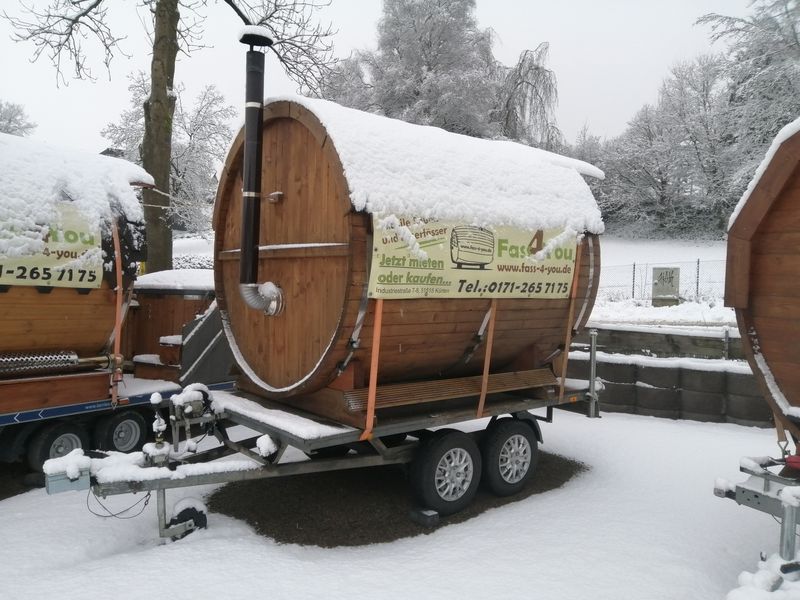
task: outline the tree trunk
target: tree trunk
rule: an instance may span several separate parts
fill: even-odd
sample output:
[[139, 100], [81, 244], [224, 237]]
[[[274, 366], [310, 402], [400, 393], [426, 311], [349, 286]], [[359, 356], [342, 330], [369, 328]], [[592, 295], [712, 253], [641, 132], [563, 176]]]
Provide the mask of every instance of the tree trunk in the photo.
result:
[[[154, 177], [156, 189], [168, 194], [170, 190], [170, 171], [172, 124], [176, 98], [173, 94], [173, 83], [178, 46], [179, 0], [158, 0], [155, 9], [154, 37], [151, 70], [151, 94], [144, 104], [144, 133], [142, 145], [142, 166]], [[151, 190], [145, 190], [143, 195], [148, 249], [147, 272], [172, 269], [172, 239], [169, 197]]]

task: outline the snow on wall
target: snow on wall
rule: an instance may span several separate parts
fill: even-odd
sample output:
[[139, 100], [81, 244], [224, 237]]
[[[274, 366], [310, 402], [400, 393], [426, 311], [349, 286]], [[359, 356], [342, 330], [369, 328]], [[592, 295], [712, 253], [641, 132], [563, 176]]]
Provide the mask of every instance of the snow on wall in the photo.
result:
[[[691, 370], [735, 373], [747, 375], [753, 373], [749, 365], [746, 361], [718, 359], [706, 359], [683, 357], [665, 357], [661, 358], [639, 355], [632, 355], [603, 352], [599, 350], [596, 354], [598, 363], [606, 363], [632, 365], [643, 367], [665, 368], [674, 369], [678, 368]], [[568, 359], [586, 361], [590, 360], [590, 353], [585, 351], [571, 351]]]
[[728, 231], [732, 228], [738, 216], [772, 160], [783, 142], [784, 142], [794, 135], [800, 132], [800, 118], [799, 118], [785, 126], [779, 131], [769, 148], [764, 158], [758, 167], [753, 177], [743, 195], [737, 204], [728, 222]]
[[210, 291], [214, 290], [213, 269], [174, 269], [145, 274], [138, 277], [134, 285], [136, 290], [156, 289]]
[[530, 230], [557, 229], [603, 233], [604, 227], [599, 208], [581, 174], [603, 179], [603, 172], [587, 163], [509, 141], [484, 140], [448, 132], [438, 128], [417, 125], [344, 107], [328, 101], [289, 95], [269, 98], [266, 102], [287, 101], [298, 103], [313, 113], [325, 128], [342, 162], [353, 206], [384, 218], [394, 215], [462, 221], [481, 226], [514, 226]]
[[0, 256], [22, 256], [36, 252], [43, 247], [43, 239], [56, 213], [56, 202], [70, 199], [89, 223], [107, 224], [112, 215], [124, 215], [131, 221], [140, 221], [143, 217], [142, 209], [131, 184], [153, 185], [153, 178], [140, 167], [121, 159], [53, 147], [22, 137], [0, 133]]

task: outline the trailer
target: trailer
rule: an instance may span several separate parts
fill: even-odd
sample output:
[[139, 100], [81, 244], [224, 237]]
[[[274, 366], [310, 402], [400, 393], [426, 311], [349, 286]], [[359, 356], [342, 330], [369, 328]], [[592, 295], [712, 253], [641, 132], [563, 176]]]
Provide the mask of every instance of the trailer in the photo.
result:
[[[202, 502], [178, 503], [168, 515], [166, 491], [177, 488], [393, 464], [409, 465], [408, 475], [419, 507], [411, 516], [425, 525], [468, 507], [482, 482], [495, 495], [508, 496], [520, 492], [535, 474], [538, 446], [544, 440], [539, 423], [552, 423], [556, 406], [583, 404], [589, 417], [598, 417], [597, 381], [593, 378], [587, 381], [554, 381], [554, 386], [532, 389], [515, 389], [493, 394], [478, 413], [478, 388], [445, 403], [426, 403], [427, 410], [384, 416], [366, 440], [361, 429], [338, 423], [280, 404], [270, 404], [247, 392], [216, 391], [195, 383], [165, 400], [158, 394], [150, 398], [154, 408], [169, 409], [169, 425], [156, 413], [157, 440], [135, 453], [84, 452], [81, 448], [44, 464], [47, 493], [88, 490], [99, 498], [123, 494], [156, 494], [159, 536], [176, 540], [208, 523]], [[470, 434], [451, 427], [480, 418], [490, 418], [485, 427]], [[253, 435], [233, 441], [228, 430], [235, 425], [245, 426]], [[213, 437], [219, 444], [199, 452], [193, 431], [201, 438]], [[295, 448], [306, 455], [306, 460], [283, 461], [288, 448]], [[171, 444], [164, 436], [170, 428]], [[595, 343], [591, 353], [594, 366]]]
[[[0, 366], [0, 462], [25, 461], [34, 472], [40, 471], [45, 460], [65, 455], [76, 448], [108, 450], [123, 452], [138, 450], [152, 437], [148, 423], [151, 413], [149, 398], [156, 391], [167, 397], [192, 382], [204, 383], [213, 389], [233, 389], [232, 357], [223, 333], [219, 312], [215, 305], [211, 270], [175, 270], [140, 276], [133, 286], [121, 332], [119, 362], [115, 365], [59, 365], [41, 361], [37, 363], [28, 355], [17, 360], [22, 370], [18, 375], [2, 376], [4, 370], [13, 372], [13, 365]], [[7, 355], [0, 355], [0, 362], [10, 362]], [[114, 382], [116, 366], [122, 371]]]

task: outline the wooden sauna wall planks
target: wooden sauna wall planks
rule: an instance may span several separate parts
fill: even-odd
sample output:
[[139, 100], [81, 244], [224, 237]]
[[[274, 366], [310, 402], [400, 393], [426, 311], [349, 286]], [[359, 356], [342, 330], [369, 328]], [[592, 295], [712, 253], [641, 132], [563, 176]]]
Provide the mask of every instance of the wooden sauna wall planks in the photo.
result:
[[135, 310], [135, 316], [129, 322], [126, 318], [125, 329], [131, 328], [130, 333], [123, 334], [123, 339], [133, 338], [127, 345], [130, 355], [125, 355], [126, 360], [136, 355], [145, 354], [161, 354], [160, 338], [164, 336], [177, 335], [181, 334], [183, 326], [192, 321], [196, 316], [205, 312], [212, 302], [213, 298], [211, 293], [203, 297], [193, 296], [187, 297], [181, 294], [154, 294], [141, 291], [137, 293], [138, 306]]
[[114, 326], [115, 305], [115, 295], [104, 281], [101, 288], [92, 290], [85, 294], [69, 288], [52, 288], [49, 293], [40, 293], [35, 287], [11, 286], [6, 292], [0, 293], [0, 353], [11, 352], [39, 352], [63, 350], [75, 351], [81, 356], [92, 356], [102, 353], [106, 346]]
[[[285, 312], [279, 317], [270, 317], [248, 308], [238, 296], [238, 260], [220, 260], [224, 300], [238, 348], [257, 377], [273, 388], [289, 388], [311, 375], [307, 386], [315, 382], [314, 372], [321, 370], [331, 342], [337, 338], [346, 308], [347, 283], [350, 267], [350, 207], [341, 173], [337, 172], [322, 145], [325, 137], [317, 135], [299, 122], [285, 117], [267, 122], [264, 129], [264, 164], [262, 176], [262, 195], [266, 197], [273, 192], [282, 191], [283, 199], [275, 204], [265, 200], [261, 205], [260, 246], [284, 246], [260, 254], [258, 282], [273, 281], [282, 288], [285, 298]], [[224, 240], [217, 250], [238, 250], [240, 233], [240, 216], [235, 185], [228, 188], [229, 206], [221, 211], [219, 221], [224, 224]], [[341, 244], [329, 248], [317, 247], [301, 253], [287, 245], [297, 244]], [[316, 377], [318, 387], [328, 382], [326, 373], [322, 382]]]
[[798, 349], [797, 336], [800, 331], [800, 220], [800, 167], [774, 201], [757, 230], [751, 245], [750, 297], [747, 313], [755, 328], [759, 344], [759, 348], [783, 393], [794, 406], [800, 405], [800, 353]]

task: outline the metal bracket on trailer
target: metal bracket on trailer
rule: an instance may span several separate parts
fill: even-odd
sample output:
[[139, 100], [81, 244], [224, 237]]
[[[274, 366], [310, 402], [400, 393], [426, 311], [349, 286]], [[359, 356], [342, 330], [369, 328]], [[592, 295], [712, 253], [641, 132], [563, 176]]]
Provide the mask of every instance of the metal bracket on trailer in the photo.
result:
[[718, 481], [714, 489], [714, 494], [719, 497], [733, 500], [739, 504], [771, 515], [780, 520], [780, 557], [786, 561], [795, 561], [796, 545], [796, 529], [800, 522], [800, 498], [784, 492], [785, 488], [797, 488], [800, 484], [800, 479], [777, 475], [767, 469], [771, 467], [785, 467], [786, 463], [784, 459], [761, 458], [748, 458], [740, 467], [740, 471], [750, 476], [745, 482], [732, 486], [723, 481]]

